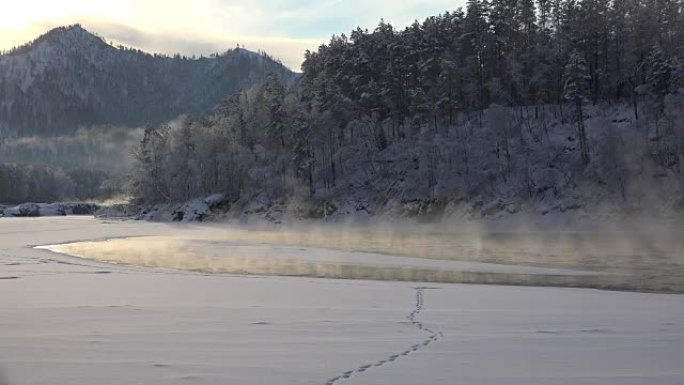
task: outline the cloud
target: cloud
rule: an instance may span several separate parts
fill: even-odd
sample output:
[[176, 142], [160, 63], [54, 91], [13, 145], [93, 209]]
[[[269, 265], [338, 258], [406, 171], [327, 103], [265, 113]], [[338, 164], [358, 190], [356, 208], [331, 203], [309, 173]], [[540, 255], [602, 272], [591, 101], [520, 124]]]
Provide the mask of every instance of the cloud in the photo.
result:
[[292, 69], [299, 70], [305, 49], [315, 50], [320, 44], [328, 41], [332, 34], [348, 34], [357, 27], [372, 30], [382, 17], [400, 30], [416, 19], [420, 20], [465, 4], [465, 0], [379, 0], [373, 1], [349, 0], [147, 0], [143, 2], [132, 0], [105, 1], [77, 0], [65, 0], [58, 3], [51, 0], [13, 2], [5, 16], [14, 23], [5, 23], [0, 15], [0, 49], [24, 43], [52, 27], [79, 22], [88, 29], [114, 42], [153, 52], [171, 54], [176, 52], [187, 55], [206, 55], [227, 50], [239, 43], [253, 50], [261, 49], [279, 58]]
[[[276, 21], [273, 25], [287, 33], [288, 28], [298, 31], [303, 30], [310, 26], [314, 32], [322, 33], [328, 37], [333, 34], [347, 33], [357, 27], [373, 29], [378, 23], [382, 19], [393, 24], [400, 29], [410, 24], [415, 20], [421, 20], [433, 15], [453, 10], [459, 6], [465, 5], [465, 1], [429, 0], [418, 1], [412, 0], [379, 0], [373, 1], [343, 0], [327, 0], [288, 9], [273, 16]], [[327, 29], [318, 27], [327, 25]]]
[[323, 41], [319, 39], [295, 38], [272, 36], [219, 36], [208, 34], [189, 34], [182, 31], [174, 32], [149, 32], [122, 24], [106, 22], [102, 22], [76, 19], [60, 21], [41, 21], [33, 23], [18, 34], [14, 33], [15, 40], [3, 40], [4, 30], [0, 26], [0, 47], [7, 49], [34, 39], [48, 30], [59, 26], [80, 23], [89, 31], [103, 37], [106, 41], [143, 50], [152, 53], [161, 53], [171, 55], [177, 53], [188, 56], [208, 56], [214, 53], [221, 53], [239, 44], [253, 51], [262, 50], [279, 59], [288, 67], [294, 71], [299, 71], [304, 56], [304, 52], [308, 49], [315, 50]]
[[182, 33], [150, 33], [124, 25], [108, 23], [83, 22], [84, 27], [105, 37], [107, 41], [134, 47], [150, 52], [156, 52], [169, 54], [178, 53], [190, 56], [209, 55], [213, 53], [220, 53], [234, 47], [238, 44], [254, 51], [260, 50], [265, 51], [279, 59], [287, 66], [295, 71], [299, 71], [305, 50], [317, 47], [321, 43], [316, 39], [310, 39], [281, 37], [231, 36], [219, 37], [211, 35], [200, 35], [192, 36]]

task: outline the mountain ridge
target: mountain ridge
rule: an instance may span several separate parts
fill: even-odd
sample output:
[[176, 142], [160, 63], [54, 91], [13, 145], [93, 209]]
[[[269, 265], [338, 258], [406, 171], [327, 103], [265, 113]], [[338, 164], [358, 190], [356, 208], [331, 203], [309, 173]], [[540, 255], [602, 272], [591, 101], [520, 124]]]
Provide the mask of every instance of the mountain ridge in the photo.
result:
[[78, 39], [87, 40], [109, 46], [104, 39], [97, 35], [88, 31], [79, 24], [71, 24], [73, 25], [62, 26], [51, 29], [31, 41], [0, 54], [0, 56], [17, 56], [25, 54], [36, 48], [38, 46], [43, 43], [49, 42], [56, 43], [63, 43], [63, 39]]
[[211, 109], [229, 95], [260, 83], [270, 73], [275, 73], [286, 84], [292, 83], [297, 75], [268, 55], [255, 53], [241, 48], [229, 50], [222, 54], [192, 59], [178, 55], [170, 56], [147, 53], [137, 49], [111, 46], [102, 38], [76, 24], [51, 30], [32, 41], [0, 55], [0, 135], [11, 136], [68, 134], [83, 126], [110, 124], [129, 126], [155, 125], [183, 114], [201, 115]]

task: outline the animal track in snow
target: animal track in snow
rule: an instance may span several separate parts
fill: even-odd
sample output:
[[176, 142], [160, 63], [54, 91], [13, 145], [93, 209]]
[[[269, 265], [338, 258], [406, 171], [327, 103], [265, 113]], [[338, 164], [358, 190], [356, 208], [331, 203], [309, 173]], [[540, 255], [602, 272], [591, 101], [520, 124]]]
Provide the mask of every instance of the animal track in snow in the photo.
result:
[[416, 298], [416, 302], [414, 310], [407, 316], [408, 322], [411, 326], [421, 331], [429, 334], [429, 337], [413, 345], [400, 353], [393, 354], [386, 358], [371, 364], [365, 364], [353, 370], [346, 371], [339, 375], [328, 380], [324, 385], [333, 385], [339, 382], [350, 378], [355, 375], [369, 371], [400, 359], [429, 346], [433, 342], [438, 340], [444, 335], [440, 332], [434, 331], [426, 327], [423, 323], [418, 321], [417, 318], [424, 306], [424, 291], [426, 288], [420, 287], [415, 288]]

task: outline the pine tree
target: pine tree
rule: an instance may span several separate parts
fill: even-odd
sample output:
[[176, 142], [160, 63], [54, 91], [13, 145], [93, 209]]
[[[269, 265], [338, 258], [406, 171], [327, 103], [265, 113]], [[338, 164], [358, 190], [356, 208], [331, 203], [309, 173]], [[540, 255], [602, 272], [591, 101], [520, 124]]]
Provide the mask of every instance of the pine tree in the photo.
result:
[[520, 31], [514, 49], [516, 60], [520, 67], [520, 73], [518, 82], [518, 87], [516, 104], [522, 105], [530, 102], [534, 102], [537, 91], [535, 84], [531, 79], [535, 76], [535, 72], [544, 69], [536, 67], [537, 51], [540, 47], [538, 41], [539, 30], [536, 18], [536, 12], [534, 0], [520, 0], [516, 14], [516, 22]]
[[583, 104], [588, 92], [590, 76], [589, 76], [585, 60], [578, 50], [571, 51], [571, 53], [564, 71], [564, 89], [563, 93], [564, 99], [574, 103], [576, 111], [577, 131], [579, 137], [581, 156], [582, 160], [585, 165], [589, 163], [590, 159], [586, 132], [584, 124], [583, 108]]
[[482, 111], [487, 101], [487, 96], [485, 93], [486, 71], [486, 57], [489, 37], [488, 30], [488, 23], [486, 18], [488, 14], [488, 3], [484, 0], [469, 0], [467, 4], [467, 10], [464, 22], [464, 33], [462, 37], [464, 43], [463, 54], [467, 63], [465, 69], [467, 78], [475, 81], [474, 89], [470, 91], [477, 102], [474, 107]]
[[663, 49], [659, 46], [655, 46], [646, 60], [647, 70], [646, 83], [650, 90], [656, 97], [660, 101], [670, 90], [672, 70], [671, 64], [664, 54]]

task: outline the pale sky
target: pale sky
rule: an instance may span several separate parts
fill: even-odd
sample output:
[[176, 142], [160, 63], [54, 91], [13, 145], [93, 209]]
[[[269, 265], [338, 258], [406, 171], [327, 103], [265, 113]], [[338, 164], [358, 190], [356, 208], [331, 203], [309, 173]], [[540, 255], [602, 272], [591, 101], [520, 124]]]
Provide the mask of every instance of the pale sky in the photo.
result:
[[347, 34], [358, 26], [372, 30], [382, 17], [399, 29], [407, 26], [415, 19], [422, 21], [425, 17], [453, 10], [464, 4], [465, 0], [268, 0], [10, 0], [2, 4], [0, 15], [0, 49], [6, 49], [28, 42], [53, 27], [77, 23], [111, 41], [151, 52], [171, 54], [176, 52], [188, 55], [207, 55], [233, 48], [239, 43], [254, 51], [261, 49], [280, 59], [292, 69], [299, 71], [305, 49], [315, 50], [321, 43], [328, 42], [333, 34]]

